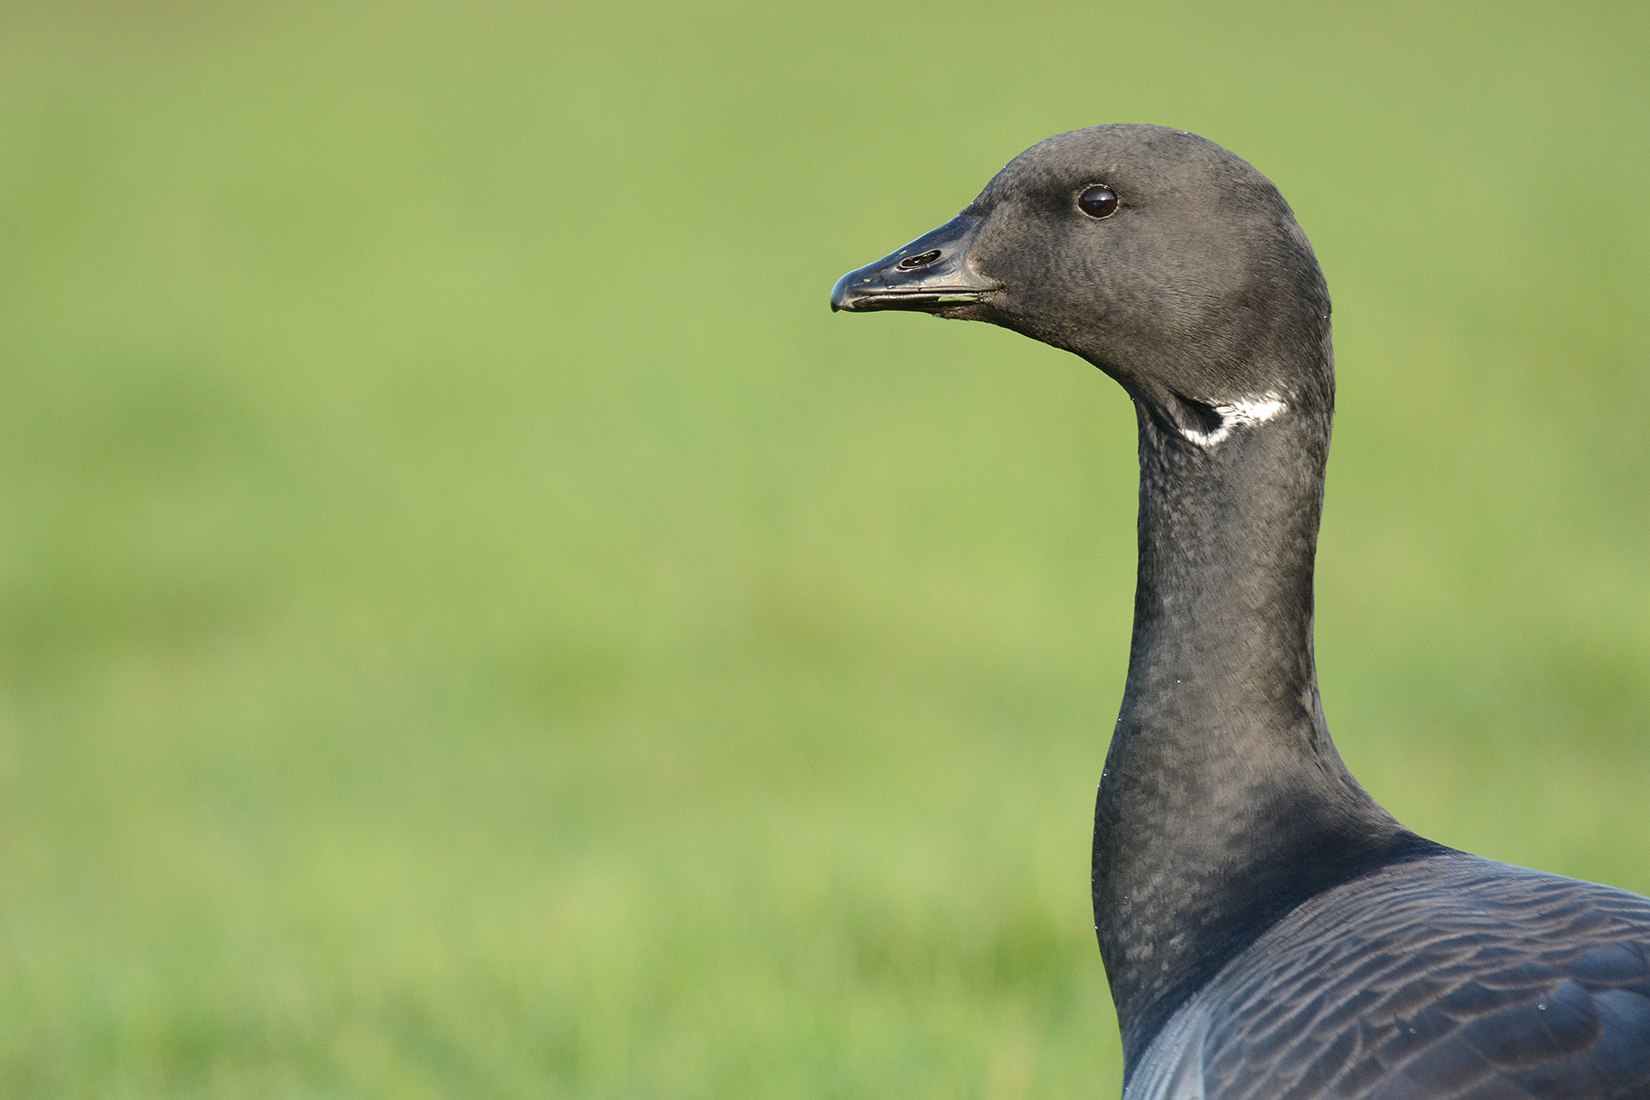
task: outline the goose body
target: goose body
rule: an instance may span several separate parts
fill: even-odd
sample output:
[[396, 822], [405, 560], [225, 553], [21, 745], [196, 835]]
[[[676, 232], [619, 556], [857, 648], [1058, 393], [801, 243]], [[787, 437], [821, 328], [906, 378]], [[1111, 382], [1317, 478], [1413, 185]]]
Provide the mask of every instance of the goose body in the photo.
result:
[[833, 310], [905, 309], [994, 323], [1082, 356], [1123, 385], [1135, 403], [1140, 459], [1139, 560], [1131, 652], [1124, 696], [1097, 795], [1092, 890], [1097, 936], [1123, 1033], [1125, 1100], [1500, 1098], [1650, 1099], [1650, 899], [1625, 891], [1506, 865], [1452, 850], [1405, 829], [1356, 783], [1334, 749], [1319, 700], [1312, 646], [1313, 568], [1334, 397], [1328, 292], [1309, 244], [1277, 189], [1248, 163], [1205, 139], [1163, 127], [1114, 125], [1056, 135], [1015, 158], [956, 219], [837, 282]]

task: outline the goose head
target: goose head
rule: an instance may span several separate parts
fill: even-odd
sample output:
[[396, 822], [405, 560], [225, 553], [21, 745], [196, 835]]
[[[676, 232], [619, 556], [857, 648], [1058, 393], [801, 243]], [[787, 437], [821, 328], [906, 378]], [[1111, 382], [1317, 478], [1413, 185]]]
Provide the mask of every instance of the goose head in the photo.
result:
[[843, 276], [832, 289], [832, 309], [850, 311], [906, 310], [993, 323], [1086, 358], [1193, 442], [1208, 442], [1234, 412], [1261, 420], [1287, 407], [1322, 409], [1324, 430], [1332, 397], [1328, 292], [1310, 245], [1278, 190], [1247, 162], [1212, 142], [1176, 129], [1119, 123], [1051, 136], [1013, 159], [957, 217], [890, 254]]

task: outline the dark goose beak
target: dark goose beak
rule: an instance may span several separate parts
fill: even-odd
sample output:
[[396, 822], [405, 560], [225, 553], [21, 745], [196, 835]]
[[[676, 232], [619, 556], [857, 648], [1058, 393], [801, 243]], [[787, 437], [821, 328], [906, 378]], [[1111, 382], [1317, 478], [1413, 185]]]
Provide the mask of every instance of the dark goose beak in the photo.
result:
[[884, 258], [844, 275], [835, 285], [830, 298], [833, 311], [911, 310], [947, 315], [960, 315], [967, 307], [982, 301], [999, 286], [976, 272], [967, 258], [982, 218], [964, 214], [922, 236]]

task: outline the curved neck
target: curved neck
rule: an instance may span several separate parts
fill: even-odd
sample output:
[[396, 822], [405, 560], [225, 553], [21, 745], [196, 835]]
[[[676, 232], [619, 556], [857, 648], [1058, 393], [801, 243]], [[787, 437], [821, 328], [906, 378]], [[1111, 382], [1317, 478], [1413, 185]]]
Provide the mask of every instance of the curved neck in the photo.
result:
[[1313, 566], [1328, 445], [1328, 409], [1286, 408], [1265, 423], [1240, 424], [1214, 445], [1193, 441], [1176, 421], [1143, 398], [1136, 401], [1140, 434], [1139, 566], [1127, 687], [1097, 798], [1093, 871], [1096, 929], [1123, 1031], [1126, 1065], [1130, 1069], [1170, 1014], [1229, 960], [1293, 907], [1321, 890], [1410, 851], [1415, 841], [1356, 784], [1335, 750], [1322, 715], [1313, 660]]

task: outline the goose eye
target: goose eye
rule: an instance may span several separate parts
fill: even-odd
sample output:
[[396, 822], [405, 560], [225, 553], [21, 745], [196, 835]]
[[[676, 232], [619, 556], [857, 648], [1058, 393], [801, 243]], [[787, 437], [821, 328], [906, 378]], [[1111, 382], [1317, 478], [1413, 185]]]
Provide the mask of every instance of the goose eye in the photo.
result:
[[1103, 219], [1115, 213], [1119, 205], [1119, 199], [1113, 191], [1102, 185], [1092, 185], [1080, 194], [1076, 202], [1082, 212], [1097, 219]]

